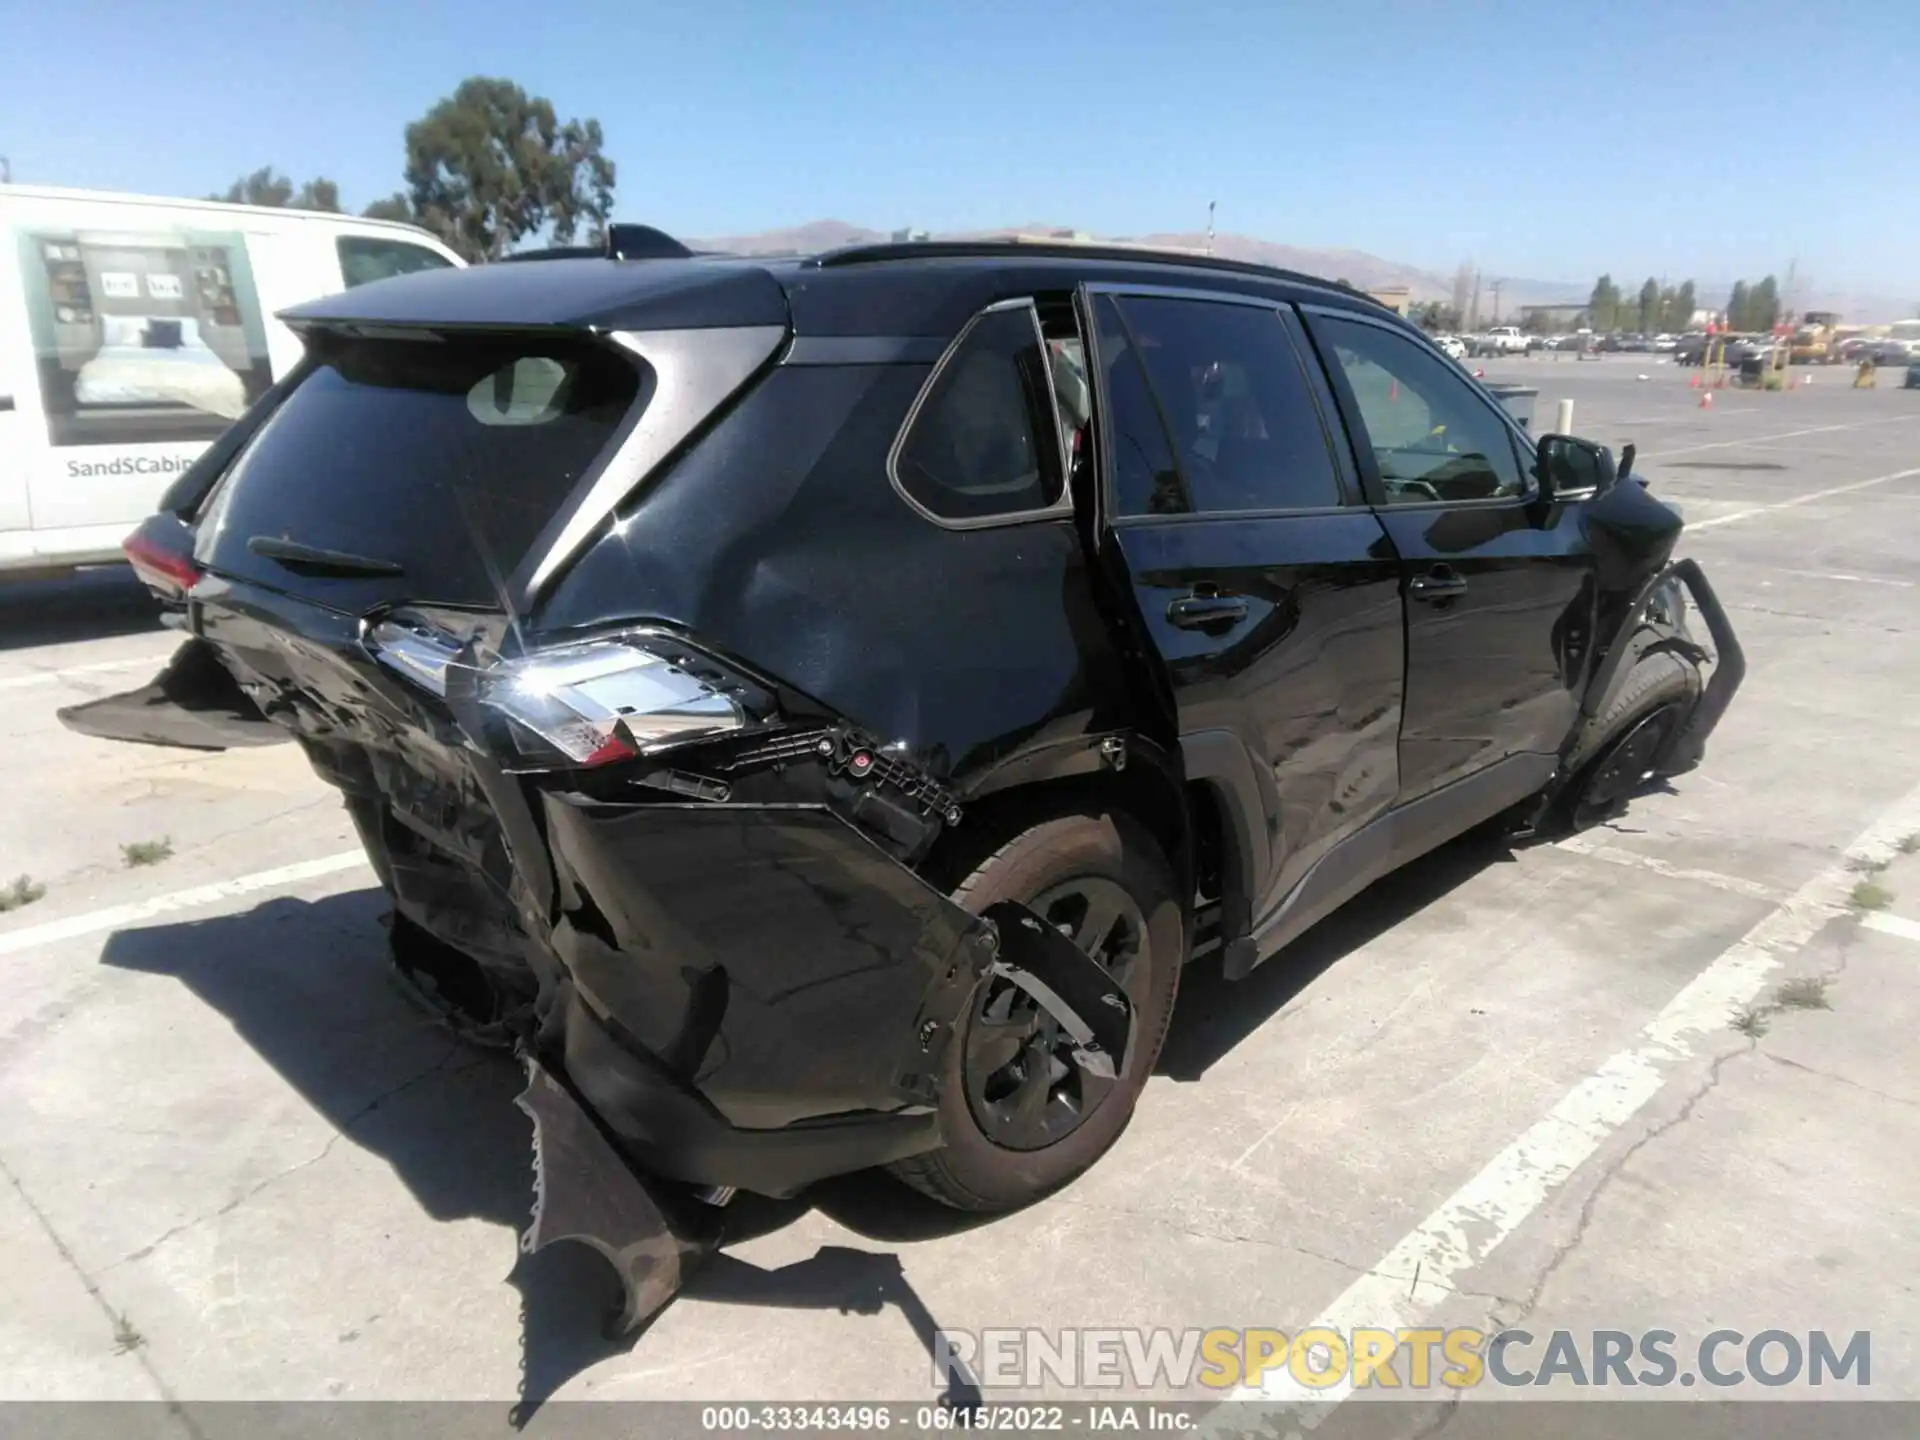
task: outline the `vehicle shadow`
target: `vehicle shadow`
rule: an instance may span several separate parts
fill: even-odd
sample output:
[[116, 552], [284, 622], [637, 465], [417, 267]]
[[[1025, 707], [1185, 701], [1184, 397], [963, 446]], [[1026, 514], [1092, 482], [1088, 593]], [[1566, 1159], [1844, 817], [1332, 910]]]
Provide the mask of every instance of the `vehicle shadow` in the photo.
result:
[[[520, 1235], [530, 1220], [532, 1161], [529, 1121], [512, 1102], [525, 1080], [511, 1056], [464, 1046], [429, 1021], [389, 981], [382, 892], [369, 888], [312, 902], [282, 897], [237, 914], [116, 932], [104, 947], [103, 964], [177, 980], [214, 1011], [345, 1137], [384, 1160], [428, 1216], [441, 1223], [481, 1219]], [[827, 1310], [874, 1316], [895, 1309], [932, 1360], [938, 1323], [907, 1278], [898, 1248], [988, 1224], [996, 1217], [955, 1212], [875, 1171], [828, 1180], [789, 1200], [740, 1195], [724, 1213], [721, 1247], [693, 1272], [681, 1295], [703, 1303]], [[1223, 980], [1217, 959], [1189, 968], [1157, 1074], [1193, 1081], [1344, 955], [1388, 930], [1513, 850], [1490, 828], [1459, 839], [1387, 877], [1239, 983]], [[503, 1419], [520, 1428], [572, 1377], [640, 1343], [646, 1331], [611, 1338], [604, 1327], [619, 1308], [618, 1281], [600, 1257], [581, 1245], [560, 1245], [517, 1257], [508, 1279], [520, 1295], [522, 1361], [519, 1399]], [[815, 1209], [879, 1248], [823, 1245], [810, 1257], [775, 1269], [755, 1265], [724, 1249], [790, 1225]], [[939, 1398], [956, 1407], [978, 1403], [978, 1387], [962, 1372]]]
[[[106, 943], [102, 964], [177, 980], [230, 1023], [235, 1032], [350, 1141], [382, 1158], [428, 1216], [439, 1222], [482, 1220], [522, 1233], [533, 1201], [530, 1122], [512, 1102], [525, 1083], [520, 1065], [508, 1055], [466, 1047], [428, 1020], [389, 983], [382, 892], [370, 889], [308, 902], [282, 897], [235, 915], [116, 932]], [[557, 1390], [585, 1369], [631, 1349], [646, 1332], [609, 1338], [604, 1326], [618, 1310], [619, 1282], [598, 1255], [576, 1243], [518, 1255], [508, 1279], [520, 1295], [522, 1361], [519, 1399], [505, 1419], [522, 1427]], [[720, 1250], [695, 1271], [682, 1295], [707, 1303], [826, 1309], [870, 1316], [895, 1308], [931, 1358], [937, 1324], [907, 1277], [897, 1250], [826, 1245], [804, 1261], [768, 1270]], [[724, 1213], [723, 1246], [786, 1226], [814, 1208], [883, 1246], [913, 1243], [988, 1219], [955, 1213], [878, 1173], [840, 1178], [785, 1202], [743, 1195]], [[941, 1397], [954, 1404], [977, 1404], [977, 1390], [961, 1375]]]
[[1167, 1037], [1154, 1073], [1182, 1082], [1199, 1081], [1211, 1067], [1344, 956], [1384, 934], [1491, 865], [1513, 860], [1514, 846], [1498, 824], [1479, 827], [1382, 878], [1239, 981], [1225, 979], [1218, 954], [1195, 961], [1185, 972]]
[[111, 566], [58, 578], [13, 580], [0, 585], [0, 652], [128, 634], [160, 630], [160, 608], [128, 566]]

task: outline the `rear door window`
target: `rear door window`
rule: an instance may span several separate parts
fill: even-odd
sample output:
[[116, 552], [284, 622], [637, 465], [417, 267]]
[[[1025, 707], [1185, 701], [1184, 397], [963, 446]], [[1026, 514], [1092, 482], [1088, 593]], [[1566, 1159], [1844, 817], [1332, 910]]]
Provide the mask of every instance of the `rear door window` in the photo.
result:
[[209, 520], [214, 568], [285, 588], [296, 578], [276, 562], [250, 553], [248, 540], [263, 536], [395, 563], [404, 573], [387, 587], [415, 598], [461, 603], [497, 603], [500, 581], [513, 572], [617, 434], [640, 397], [645, 377], [630, 358], [592, 344], [519, 338], [463, 339], [458, 343], [317, 337], [310, 350], [316, 366], [263, 425], [220, 485]]
[[1035, 307], [1024, 302], [989, 310], [974, 319], [938, 367], [897, 444], [891, 467], [895, 485], [916, 508], [940, 522], [961, 523], [990, 521], [1050, 510], [1060, 502], [1064, 491], [1061, 456], [1064, 424], [1055, 412], [1049, 364], [1072, 365], [1062, 346], [1045, 343]]
[[[1169, 483], [1163, 467], [1148, 459], [1151, 482], [1145, 488], [1125, 464], [1118, 466], [1121, 514], [1220, 513], [1338, 507], [1343, 499], [1324, 425], [1294, 346], [1275, 307], [1218, 301], [1123, 295], [1117, 302], [1127, 350], [1145, 373], [1174, 451], [1177, 483]], [[1113, 379], [1117, 390], [1126, 379], [1125, 356], [1108, 356], [1108, 363], [1124, 371]]]

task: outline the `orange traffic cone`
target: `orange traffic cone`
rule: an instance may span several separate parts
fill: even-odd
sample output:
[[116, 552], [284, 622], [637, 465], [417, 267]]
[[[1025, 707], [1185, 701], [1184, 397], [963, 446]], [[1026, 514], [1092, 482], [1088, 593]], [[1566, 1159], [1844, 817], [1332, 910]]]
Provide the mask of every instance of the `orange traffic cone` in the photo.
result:
[[1702, 381], [1699, 374], [1696, 374], [1689, 379], [1689, 388], [1697, 390], [1701, 387]]
[[1698, 408], [1711, 408], [1713, 399], [1712, 391], [1710, 389], [1703, 392], [1698, 403]]

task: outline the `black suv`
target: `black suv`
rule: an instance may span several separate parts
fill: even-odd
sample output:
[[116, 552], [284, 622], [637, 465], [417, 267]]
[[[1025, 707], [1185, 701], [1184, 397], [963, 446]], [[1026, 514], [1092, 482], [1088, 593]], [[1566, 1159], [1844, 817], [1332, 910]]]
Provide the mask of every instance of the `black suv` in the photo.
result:
[[[1531, 435], [1416, 329], [1346, 288], [1267, 268], [1114, 248], [918, 243], [775, 261], [701, 257], [652, 241], [623, 253], [411, 274], [290, 311], [307, 356], [185, 476], [128, 545], [141, 574], [186, 612], [196, 645], [340, 788], [393, 908], [394, 960], [468, 1034], [520, 1046], [643, 1171], [696, 1185], [786, 1194], [825, 1175], [883, 1164], [950, 1205], [991, 1210], [1027, 1202], [1088, 1167], [1121, 1133], [1166, 1034], [1183, 964], [1203, 953], [1238, 978], [1383, 873], [1483, 821], [1575, 822], [1694, 762], [1741, 675], [1739, 652], [1696, 566], [1668, 564], [1682, 521], [1598, 445]], [[1714, 633], [1718, 663], [1689, 632], [1687, 591]]]

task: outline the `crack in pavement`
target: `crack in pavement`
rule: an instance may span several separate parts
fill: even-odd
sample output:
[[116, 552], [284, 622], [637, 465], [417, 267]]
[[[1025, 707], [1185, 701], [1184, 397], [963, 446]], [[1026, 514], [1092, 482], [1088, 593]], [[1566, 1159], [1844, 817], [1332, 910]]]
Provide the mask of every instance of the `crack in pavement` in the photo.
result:
[[1639, 1153], [1656, 1140], [1689, 1121], [1698, 1105], [1720, 1085], [1723, 1068], [1736, 1057], [1753, 1055], [1758, 1045], [1750, 1040], [1745, 1045], [1723, 1052], [1709, 1063], [1705, 1080], [1669, 1119], [1652, 1125], [1602, 1169], [1584, 1199], [1570, 1235], [1557, 1247], [1537, 1277], [1527, 1297], [1511, 1315], [1494, 1314], [1490, 1317], [1502, 1328], [1509, 1328], [1535, 1311], [1551, 1279], [1585, 1239], [1597, 1212], [1599, 1201], [1612, 1182]]
[[[1709, 1063], [1706, 1079], [1668, 1120], [1651, 1126], [1601, 1171], [1583, 1201], [1571, 1235], [1557, 1247], [1535, 1281], [1525, 1302], [1510, 1316], [1489, 1316], [1505, 1329], [1534, 1312], [1551, 1278], [1585, 1239], [1604, 1192], [1629, 1163], [1648, 1145], [1690, 1120], [1697, 1106], [1720, 1085], [1724, 1068], [1732, 1059], [1755, 1056], [1821, 1076], [1819, 1071], [1761, 1049], [1757, 1035], [1740, 1047], [1723, 1052]], [[1845, 974], [1854, 937], [1844, 933], [1837, 942], [1837, 963], [1830, 969], [1814, 973], [1827, 984], [1838, 980]], [[1889, 1095], [1881, 1097], [1920, 1108], [1920, 1103]], [[1856, 1084], [1838, 1076], [1824, 1076], [1848, 1084]], [[1856, 1087], [1879, 1095], [1865, 1086]], [[1766, 1013], [1777, 1013], [1777, 1005]]]
[[1838, 1083], [1871, 1096], [1907, 1107], [1920, 1109], [1920, 1099], [1901, 1096], [1880, 1090], [1836, 1073], [1820, 1069], [1778, 1054], [1762, 1051], [1762, 1056], [1775, 1064], [1813, 1076]]
[[148, 1258], [172, 1239], [208, 1221], [233, 1213], [265, 1190], [292, 1175], [324, 1161], [360, 1121], [402, 1093], [438, 1074], [458, 1075], [491, 1058], [477, 1055], [469, 1065], [447, 1069], [447, 1062], [467, 1046], [453, 1040], [435, 1061], [410, 1077], [377, 1094], [345, 1119], [318, 1152], [260, 1180], [240, 1194], [214, 1209], [174, 1225], [148, 1244], [105, 1267], [102, 1274]]
[[[125, 1315], [115, 1310], [107, 1299], [96, 1278], [87, 1271], [44, 1212], [28, 1193], [10, 1166], [0, 1158], [0, 1174], [12, 1188], [56, 1251], [106, 1318], [110, 1333], [119, 1332], [127, 1323]], [[168, 1413], [192, 1436], [200, 1437], [202, 1433], [182, 1408], [180, 1402], [147, 1353], [143, 1341], [124, 1347], [123, 1353], [130, 1354], [158, 1391]]]

